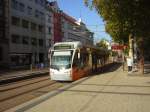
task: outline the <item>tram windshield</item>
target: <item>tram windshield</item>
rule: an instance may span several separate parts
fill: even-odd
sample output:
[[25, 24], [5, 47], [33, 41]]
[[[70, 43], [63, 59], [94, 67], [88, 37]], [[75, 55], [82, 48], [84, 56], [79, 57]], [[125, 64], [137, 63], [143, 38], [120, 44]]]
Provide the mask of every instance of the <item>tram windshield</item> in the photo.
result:
[[52, 53], [51, 62], [51, 68], [54, 69], [60, 70], [63, 69], [67, 69], [71, 67], [71, 59], [72, 55], [71, 51], [65, 51], [63, 52], [55, 51]]

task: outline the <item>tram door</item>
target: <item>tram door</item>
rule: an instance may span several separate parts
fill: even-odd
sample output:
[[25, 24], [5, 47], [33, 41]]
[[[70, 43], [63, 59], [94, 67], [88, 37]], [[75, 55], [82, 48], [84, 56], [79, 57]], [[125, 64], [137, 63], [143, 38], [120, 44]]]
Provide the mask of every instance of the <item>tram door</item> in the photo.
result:
[[87, 66], [88, 68], [88, 54], [85, 53], [87, 52], [80, 52], [76, 51], [74, 56], [72, 68], [73, 70], [72, 74], [73, 72], [73, 79], [78, 79], [84, 76], [87, 72], [85, 71], [87, 71], [86, 68]]

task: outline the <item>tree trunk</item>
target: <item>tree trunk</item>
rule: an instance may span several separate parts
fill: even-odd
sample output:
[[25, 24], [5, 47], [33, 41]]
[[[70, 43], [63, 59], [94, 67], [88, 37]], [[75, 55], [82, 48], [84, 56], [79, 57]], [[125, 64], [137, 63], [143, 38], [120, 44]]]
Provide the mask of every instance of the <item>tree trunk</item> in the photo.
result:
[[141, 46], [140, 44], [141, 57], [140, 61], [141, 67], [141, 74], [144, 75], [144, 48], [143, 50], [144, 46], [144, 42], [143, 38], [141, 38], [140, 42]]

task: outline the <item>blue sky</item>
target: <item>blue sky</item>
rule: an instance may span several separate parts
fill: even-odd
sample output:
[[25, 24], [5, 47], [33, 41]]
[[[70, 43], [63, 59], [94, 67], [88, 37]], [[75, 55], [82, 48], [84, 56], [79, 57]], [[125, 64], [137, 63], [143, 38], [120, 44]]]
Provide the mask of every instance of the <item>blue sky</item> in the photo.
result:
[[[83, 0], [56, 0], [61, 10], [69, 15], [73, 17], [77, 20], [80, 18], [82, 19], [83, 23], [85, 23], [88, 28], [89, 29], [93, 32], [95, 33], [94, 38], [94, 40], [95, 42], [101, 39], [101, 38], [105, 38], [109, 40], [111, 39], [109, 35], [105, 32], [104, 23], [102, 19], [97, 13], [95, 10], [91, 10], [87, 7], [84, 4]], [[55, 1], [53, 0], [48, 0], [51, 1]]]

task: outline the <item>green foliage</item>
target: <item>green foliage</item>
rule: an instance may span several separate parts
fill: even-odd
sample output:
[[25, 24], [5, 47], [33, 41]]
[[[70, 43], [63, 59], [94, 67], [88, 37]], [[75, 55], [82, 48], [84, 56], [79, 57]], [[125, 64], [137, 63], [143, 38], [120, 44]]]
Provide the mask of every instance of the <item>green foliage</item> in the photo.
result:
[[97, 43], [96, 44], [97, 47], [99, 47], [103, 48], [108, 49], [108, 46], [106, 42], [107, 40], [103, 38], [104, 39], [102, 39]]
[[118, 55], [118, 53], [114, 51], [112, 51], [112, 55], [113, 57]]
[[124, 53], [127, 57], [129, 54], [129, 47], [127, 47], [127, 48], [123, 50]]
[[146, 36], [150, 34], [150, 9], [149, 0], [84, 0], [86, 5], [90, 7], [92, 7], [96, 9], [98, 13], [102, 16], [106, 24], [106, 31], [110, 34], [114, 41], [127, 43], [129, 34], [132, 34], [133, 36], [140, 37], [148, 37]]

